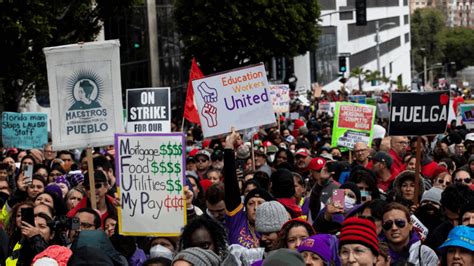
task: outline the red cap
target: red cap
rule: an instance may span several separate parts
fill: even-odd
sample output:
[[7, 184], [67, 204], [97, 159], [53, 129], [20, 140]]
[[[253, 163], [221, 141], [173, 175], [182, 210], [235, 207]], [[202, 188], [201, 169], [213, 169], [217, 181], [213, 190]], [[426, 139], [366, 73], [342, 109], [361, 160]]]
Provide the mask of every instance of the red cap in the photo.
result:
[[207, 149], [205, 148], [209, 147], [211, 140], [209, 139], [205, 139], [204, 141], [203, 139], [202, 145], [202, 149]]
[[196, 148], [194, 149], [189, 152], [189, 156], [191, 157], [195, 157], [195, 156], [199, 151], [200, 150]]
[[203, 194], [205, 194], [208, 188], [213, 184], [210, 180], [207, 179], [203, 179], [199, 181], [204, 191], [203, 190]]
[[320, 171], [324, 166], [326, 162], [325, 158], [317, 157], [312, 159], [308, 166], [309, 169], [315, 171]]
[[310, 153], [308, 149], [304, 148], [301, 148], [297, 150], [295, 154], [295, 156], [300, 155], [304, 156], [306, 157], [310, 155]]
[[273, 144], [269, 141], [264, 141], [263, 144], [264, 147], [268, 147], [272, 145]]

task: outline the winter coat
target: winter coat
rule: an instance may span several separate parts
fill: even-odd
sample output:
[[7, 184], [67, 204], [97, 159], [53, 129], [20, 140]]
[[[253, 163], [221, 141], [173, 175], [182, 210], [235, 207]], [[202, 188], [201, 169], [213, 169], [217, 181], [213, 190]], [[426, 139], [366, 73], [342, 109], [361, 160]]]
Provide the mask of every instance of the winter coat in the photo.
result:
[[[414, 229], [410, 234], [410, 240], [407, 246], [401, 252], [397, 252], [390, 248], [389, 253], [393, 263], [401, 262], [402, 261], [406, 261], [414, 265], [429, 266], [434, 265], [438, 265], [438, 258], [435, 252], [429, 247], [421, 244], [421, 241]], [[383, 239], [384, 241], [389, 242], [384, 236]]]

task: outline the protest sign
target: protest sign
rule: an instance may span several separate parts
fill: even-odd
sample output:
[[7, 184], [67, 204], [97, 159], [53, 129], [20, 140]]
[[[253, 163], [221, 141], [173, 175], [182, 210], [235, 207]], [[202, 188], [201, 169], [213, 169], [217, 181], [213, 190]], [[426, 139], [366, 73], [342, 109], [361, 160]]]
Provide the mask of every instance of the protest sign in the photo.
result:
[[284, 113], [289, 111], [289, 107], [290, 101], [289, 93], [290, 89], [289, 90], [289, 85], [285, 84], [281, 84], [279, 85], [270, 85], [270, 93], [272, 101], [273, 109], [275, 113]]
[[366, 98], [366, 102], [365, 103], [367, 104], [376, 106], [377, 102], [376, 99], [372, 98]]
[[2, 115], [2, 136], [3, 146], [7, 148], [12, 147], [23, 149], [31, 149], [36, 148], [43, 149], [48, 140], [48, 123], [47, 114], [43, 113], [27, 113], [5, 112]]
[[449, 101], [449, 91], [435, 91], [431, 92], [403, 93], [391, 93], [391, 106], [389, 123], [388, 134], [392, 136], [417, 136], [443, 134], [446, 130], [448, 121]]
[[111, 145], [114, 139], [114, 133], [123, 132], [122, 107], [122, 99], [120, 69], [119, 44], [117, 40], [102, 41], [53, 47], [43, 48], [46, 58], [50, 100], [51, 104], [52, 136], [53, 146], [55, 150]]
[[221, 135], [230, 132], [232, 127], [239, 130], [272, 124], [276, 122], [272, 104], [270, 97], [270, 91], [266, 75], [266, 71], [263, 64], [259, 64], [222, 73], [210, 76], [200, 79], [193, 80], [192, 84], [195, 91], [195, 98], [202, 126], [203, 134], [205, 138]]
[[179, 236], [182, 228], [186, 223], [186, 202], [184, 194], [184, 174], [185, 168], [184, 135], [180, 133], [150, 133], [146, 134], [115, 134], [116, 160], [116, 170], [118, 190], [121, 206], [118, 210], [119, 216], [119, 232], [123, 235], [146, 236]]
[[319, 104], [319, 111], [324, 112], [322, 113], [326, 113], [329, 112], [331, 107], [329, 102], [322, 102], [320, 103]]
[[474, 104], [459, 104], [458, 107], [459, 110], [458, 113], [461, 117], [461, 120], [464, 125], [466, 125], [466, 128], [470, 128], [468, 129], [474, 128]]
[[132, 89], [128, 89], [126, 94], [127, 116], [127, 121], [126, 126], [127, 132], [144, 133], [158, 132], [165, 133], [171, 133], [170, 98], [170, 87], [165, 87], [163, 88], [152, 88]]
[[370, 146], [371, 146], [373, 133], [372, 130], [374, 123], [376, 110], [375, 106], [345, 102], [337, 102], [336, 104], [333, 127], [332, 143], [331, 144], [333, 147], [338, 146], [345, 147], [351, 150], [354, 148], [355, 143], [359, 142], [363, 142]]
[[366, 102], [366, 95], [349, 95], [348, 98], [349, 96], [349, 101], [354, 103], [365, 104]]
[[380, 103], [378, 104], [377, 105], [377, 117], [384, 119], [388, 119], [390, 114], [389, 113], [388, 104], [386, 103]]

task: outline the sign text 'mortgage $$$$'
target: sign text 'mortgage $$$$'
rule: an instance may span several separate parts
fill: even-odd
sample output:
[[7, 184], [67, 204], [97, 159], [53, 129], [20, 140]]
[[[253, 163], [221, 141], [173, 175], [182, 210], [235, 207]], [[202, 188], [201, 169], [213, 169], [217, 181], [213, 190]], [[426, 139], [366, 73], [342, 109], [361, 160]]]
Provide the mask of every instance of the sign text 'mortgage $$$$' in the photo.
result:
[[436, 91], [434, 92], [408, 93], [392, 93], [391, 97], [390, 120], [388, 134], [396, 136], [416, 136], [441, 134], [445, 132], [448, 123], [449, 101], [449, 91]]

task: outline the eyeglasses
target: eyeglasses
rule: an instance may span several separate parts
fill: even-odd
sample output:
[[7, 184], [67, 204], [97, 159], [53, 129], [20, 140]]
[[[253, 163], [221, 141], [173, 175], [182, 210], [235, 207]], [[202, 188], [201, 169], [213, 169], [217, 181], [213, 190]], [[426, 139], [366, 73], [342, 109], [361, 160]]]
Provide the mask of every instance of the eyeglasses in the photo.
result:
[[398, 141], [398, 144], [407, 146], [408, 144], [409, 146], [409, 143], [404, 141], [400, 141], [399, 143]]
[[463, 179], [462, 178], [458, 178], [454, 180], [456, 181], [454, 182], [459, 183], [463, 183], [467, 184], [471, 183], [471, 178], [467, 178]]
[[439, 184], [448, 186], [452, 183], [451, 182], [446, 180], [446, 181], [443, 179], [438, 179], [436, 182]]
[[[102, 186], [106, 185], [103, 183], [95, 183], [95, 189], [99, 189], [103, 187]], [[90, 185], [85, 185], [84, 183], [84, 187], [86, 190], [90, 190]]]
[[390, 230], [394, 224], [400, 229], [405, 227], [407, 223], [408, 222], [402, 219], [395, 219], [395, 221], [389, 220], [388, 220], [382, 224], [382, 228], [386, 231]]
[[199, 159], [197, 160], [196, 161], [196, 162], [201, 163], [207, 162], [209, 160], [205, 159]]
[[366, 149], [362, 149], [358, 150], [354, 150], [355, 153], [361, 153], [366, 151]]
[[351, 252], [352, 253], [354, 257], [358, 258], [364, 256], [368, 251], [369, 253], [369, 249], [364, 247], [355, 247], [354, 249], [342, 248], [340, 252], [340, 256], [343, 260], [347, 260], [350, 256]]

